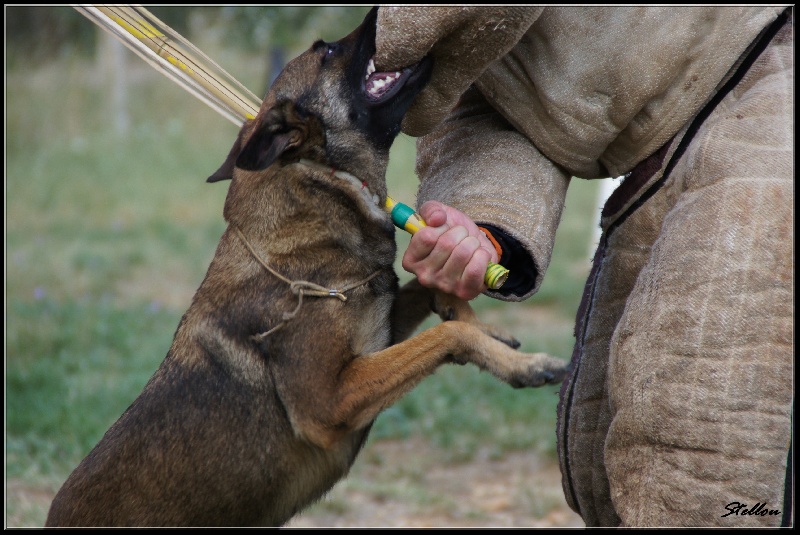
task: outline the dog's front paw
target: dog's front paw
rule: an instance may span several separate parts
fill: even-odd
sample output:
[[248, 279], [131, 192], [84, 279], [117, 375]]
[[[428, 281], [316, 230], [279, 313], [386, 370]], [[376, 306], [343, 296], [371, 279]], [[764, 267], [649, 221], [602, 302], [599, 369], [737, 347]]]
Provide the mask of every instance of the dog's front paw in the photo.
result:
[[540, 353], [530, 354], [520, 353], [521, 365], [518, 370], [511, 374], [507, 382], [512, 388], [539, 387], [548, 384], [556, 384], [562, 382], [566, 377], [569, 371], [568, 365], [563, 361], [550, 356], [544, 353]]

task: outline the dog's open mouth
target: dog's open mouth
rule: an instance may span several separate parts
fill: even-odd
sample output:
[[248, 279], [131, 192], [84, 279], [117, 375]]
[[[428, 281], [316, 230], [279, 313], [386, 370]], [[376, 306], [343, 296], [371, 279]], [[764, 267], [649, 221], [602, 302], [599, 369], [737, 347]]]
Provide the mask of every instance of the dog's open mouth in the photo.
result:
[[400, 71], [388, 72], [377, 72], [375, 67], [374, 60], [370, 59], [368, 63], [364, 80], [364, 91], [368, 99], [374, 103], [379, 103], [390, 99], [397, 95], [413, 74], [417, 65], [404, 68]]

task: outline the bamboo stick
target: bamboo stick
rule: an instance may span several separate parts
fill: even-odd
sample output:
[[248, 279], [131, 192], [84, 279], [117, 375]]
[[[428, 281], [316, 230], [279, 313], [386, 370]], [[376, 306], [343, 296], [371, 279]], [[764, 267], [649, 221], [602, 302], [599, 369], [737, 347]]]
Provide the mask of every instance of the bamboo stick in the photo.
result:
[[260, 108], [261, 100], [223, 69], [184, 38], [141, 6], [135, 5], [74, 5], [75, 9], [120, 40], [131, 50], [185, 89], [237, 125], [241, 125], [245, 120], [254, 118]]

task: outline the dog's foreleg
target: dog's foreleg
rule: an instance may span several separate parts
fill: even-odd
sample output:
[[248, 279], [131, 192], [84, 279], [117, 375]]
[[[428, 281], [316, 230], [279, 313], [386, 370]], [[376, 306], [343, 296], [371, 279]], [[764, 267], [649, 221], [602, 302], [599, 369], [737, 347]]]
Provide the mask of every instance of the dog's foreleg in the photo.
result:
[[423, 287], [417, 279], [413, 279], [401, 288], [395, 301], [392, 313], [393, 339], [394, 343], [407, 339], [422, 322], [434, 311], [443, 321], [462, 321], [476, 326], [494, 338], [515, 349], [519, 347], [519, 343], [510, 332], [503, 328], [481, 322], [468, 302], [460, 299], [453, 295]]
[[530, 354], [519, 352], [492, 337], [476, 326], [458, 321], [448, 321], [425, 331], [410, 339], [380, 351], [355, 358], [340, 373], [335, 396], [327, 413], [329, 421], [319, 421], [319, 414], [311, 426], [304, 426], [303, 433], [317, 443], [324, 446], [332, 444], [344, 434], [367, 425], [384, 409], [392, 405], [445, 362], [472, 363], [514, 387], [535, 387], [562, 380], [566, 372], [565, 363], [542, 353]]
[[452, 320], [466, 322], [477, 327], [490, 336], [516, 350], [521, 344], [510, 332], [503, 328], [495, 325], [484, 323], [479, 319], [469, 302], [460, 299], [456, 296], [439, 291], [434, 291], [432, 299], [432, 307], [434, 312], [439, 315], [443, 321], [450, 321]]

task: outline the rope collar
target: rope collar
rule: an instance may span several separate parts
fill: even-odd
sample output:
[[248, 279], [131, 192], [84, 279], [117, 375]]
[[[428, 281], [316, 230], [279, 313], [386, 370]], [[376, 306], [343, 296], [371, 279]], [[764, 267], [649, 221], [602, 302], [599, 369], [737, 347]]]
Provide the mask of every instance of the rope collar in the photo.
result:
[[343, 302], [348, 301], [345, 292], [366, 284], [378, 275], [381, 271], [376, 271], [364, 279], [347, 285], [339, 289], [325, 287], [312, 282], [300, 280], [292, 281], [269, 266], [266, 262], [257, 252], [238, 226], [234, 226], [237, 235], [251, 254], [265, 270], [280, 280], [288, 284], [293, 294], [298, 295], [298, 304], [294, 310], [283, 314], [281, 323], [266, 332], [251, 336], [257, 341], [261, 341], [271, 334], [282, 328], [297, 315], [303, 303], [303, 296], [318, 297], [334, 297]]

